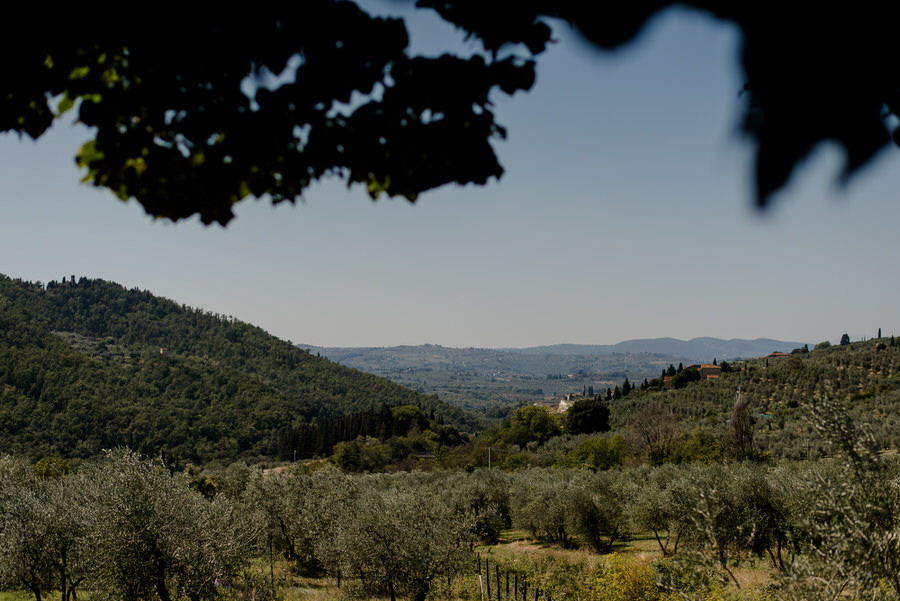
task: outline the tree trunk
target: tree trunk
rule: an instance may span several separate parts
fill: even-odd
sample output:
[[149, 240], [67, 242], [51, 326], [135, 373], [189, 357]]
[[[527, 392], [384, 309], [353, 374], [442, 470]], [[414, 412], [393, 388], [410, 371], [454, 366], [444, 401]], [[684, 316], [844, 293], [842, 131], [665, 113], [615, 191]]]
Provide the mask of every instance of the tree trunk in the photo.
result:
[[157, 572], [156, 585], [156, 590], [160, 601], [171, 601], [171, 597], [166, 585], [165, 579], [165, 575], [164, 570], [160, 568]]
[[60, 557], [60, 579], [61, 601], [67, 601], [68, 595], [68, 589], [66, 575], [66, 555], [65, 550], [61, 550]]

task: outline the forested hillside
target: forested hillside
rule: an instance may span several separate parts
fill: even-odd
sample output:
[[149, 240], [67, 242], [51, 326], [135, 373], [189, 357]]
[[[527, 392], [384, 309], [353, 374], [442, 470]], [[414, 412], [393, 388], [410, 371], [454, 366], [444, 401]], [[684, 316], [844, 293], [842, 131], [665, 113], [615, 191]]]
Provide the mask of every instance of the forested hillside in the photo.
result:
[[146, 292], [95, 279], [40, 284], [0, 277], [0, 451], [36, 457], [54, 455], [79, 458], [97, 455], [102, 449], [124, 444], [147, 455], [163, 454], [176, 461], [231, 461], [239, 457], [277, 457], [280, 444], [301, 426], [322, 418], [376, 409], [384, 405], [418, 405], [424, 412], [435, 413], [451, 424], [472, 426], [462, 411], [378, 377], [338, 365], [298, 349], [252, 325], [182, 305]]
[[[682, 388], [660, 391], [634, 392], [628, 397], [610, 404], [613, 429], [634, 431], [650, 424], [678, 424], [677, 430], [684, 434], [702, 430], [716, 437], [725, 435], [731, 416], [737, 391], [741, 390], [749, 403], [758, 451], [774, 457], [803, 458], [820, 453], [822, 441], [812, 433], [811, 420], [819, 403], [828, 399], [845, 404], [848, 418], [867, 425], [879, 447], [885, 449], [900, 449], [900, 345], [891, 336], [833, 346], [823, 343], [811, 350], [800, 348], [788, 356], [756, 358], [727, 365], [718, 379], [694, 382]], [[655, 436], [665, 438], [676, 431], [673, 427], [668, 434], [659, 429]]]

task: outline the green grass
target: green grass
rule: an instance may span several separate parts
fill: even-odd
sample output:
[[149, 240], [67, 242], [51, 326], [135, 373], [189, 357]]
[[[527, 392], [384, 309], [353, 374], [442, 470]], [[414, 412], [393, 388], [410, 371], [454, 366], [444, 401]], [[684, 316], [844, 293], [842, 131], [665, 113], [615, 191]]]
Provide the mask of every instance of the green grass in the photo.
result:
[[[0, 601], [34, 601], [34, 595], [30, 592], [23, 590], [0, 590]], [[59, 601], [61, 597], [61, 591], [53, 591], [49, 593], [44, 593], [41, 597], [42, 601]], [[79, 588], [76, 591], [78, 601], [90, 601], [91, 597], [90, 591]]]
[[[26, 591], [0, 591], [0, 601], [33, 601], [34, 595]], [[53, 599], [56, 597], [52, 597], [43, 596], [42, 599]]]

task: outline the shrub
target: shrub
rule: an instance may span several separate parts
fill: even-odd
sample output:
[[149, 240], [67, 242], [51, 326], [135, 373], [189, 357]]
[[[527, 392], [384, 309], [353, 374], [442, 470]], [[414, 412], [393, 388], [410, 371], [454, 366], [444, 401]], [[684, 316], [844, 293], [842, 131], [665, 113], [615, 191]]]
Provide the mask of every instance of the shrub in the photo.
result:
[[596, 571], [588, 580], [586, 587], [590, 592], [590, 599], [598, 601], [660, 601], [674, 597], [664, 591], [658, 586], [655, 571], [651, 565], [633, 560], [626, 559], [616, 553], [607, 557], [604, 566]]

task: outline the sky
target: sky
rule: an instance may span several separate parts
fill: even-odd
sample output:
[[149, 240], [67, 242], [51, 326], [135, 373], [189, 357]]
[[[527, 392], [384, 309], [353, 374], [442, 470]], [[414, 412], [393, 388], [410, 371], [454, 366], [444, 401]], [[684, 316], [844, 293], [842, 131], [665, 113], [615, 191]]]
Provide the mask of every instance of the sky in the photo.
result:
[[[752, 202], [750, 146], [737, 133], [740, 110], [739, 34], [731, 27], [698, 15], [671, 10], [649, 25], [637, 42], [614, 54], [599, 54], [562, 26], [555, 29], [558, 42], [539, 58], [537, 83], [529, 93], [493, 96], [498, 121], [508, 129], [508, 140], [493, 144], [506, 173], [486, 186], [450, 186], [422, 195], [414, 205], [400, 199], [371, 201], [363, 189], [332, 180], [316, 185], [295, 205], [245, 200], [226, 229], [189, 220], [175, 224], [146, 216], [140, 205], [81, 184], [73, 155], [90, 134], [78, 126], [60, 123], [37, 142], [0, 134], [0, 274], [43, 283], [72, 275], [111, 280], [257, 325], [285, 340], [319, 346], [386, 346], [427, 343], [453, 347], [523, 347], [560, 343], [609, 344], [633, 338], [669, 337], [772, 338], [813, 343], [826, 340], [900, 334], [900, 283], [896, 267], [900, 158], [893, 148], [844, 188], [835, 183], [844, 157], [834, 147], [824, 146], [802, 168], [771, 210], [759, 214]], [[462, 44], [451, 27], [420, 11], [408, 21], [414, 51], [430, 54]]]

